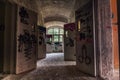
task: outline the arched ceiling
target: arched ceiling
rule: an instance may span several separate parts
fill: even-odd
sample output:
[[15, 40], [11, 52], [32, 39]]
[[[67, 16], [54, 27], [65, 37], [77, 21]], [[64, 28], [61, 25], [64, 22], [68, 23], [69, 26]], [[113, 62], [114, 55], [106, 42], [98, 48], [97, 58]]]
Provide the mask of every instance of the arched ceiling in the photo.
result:
[[67, 24], [65, 22], [55, 21], [51, 21], [44, 24], [46, 25], [44, 25], [46, 28], [54, 26], [59, 26], [63, 27], [65, 25], [63, 24]]
[[36, 1], [38, 8], [39, 11], [42, 15], [45, 23], [49, 23], [50, 25], [50, 21], [51, 23], [55, 21], [59, 22], [63, 22], [67, 23], [71, 13], [74, 7], [75, 1], [76, 0], [36, 0], [37, 2]]
[[[71, 13], [74, 8], [75, 2], [77, 0], [9, 0], [7, 1], [14, 2], [21, 5], [33, 10], [34, 11], [39, 13], [37, 14], [42, 16], [42, 18], [43, 19], [37, 19], [39, 20], [43, 20], [45, 24], [54, 25], [53, 22], [55, 22], [55, 24], [58, 23], [59, 25], [61, 24], [57, 22], [59, 22], [67, 23], [69, 20]], [[41, 18], [41, 17], [37, 17], [40, 18]], [[37, 21], [40, 22], [42, 21]]]

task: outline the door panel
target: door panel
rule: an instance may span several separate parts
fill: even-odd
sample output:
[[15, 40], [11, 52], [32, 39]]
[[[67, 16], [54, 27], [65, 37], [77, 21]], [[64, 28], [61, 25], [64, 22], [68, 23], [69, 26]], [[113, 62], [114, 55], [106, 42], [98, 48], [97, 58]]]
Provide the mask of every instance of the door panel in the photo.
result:
[[91, 75], [96, 76], [96, 64], [95, 49], [94, 42], [95, 44], [94, 40], [95, 38], [94, 29], [95, 31], [94, 26], [93, 9], [93, 5], [92, 1], [89, 1], [88, 3], [83, 6], [78, 10], [77, 9], [76, 14], [77, 30], [77, 40], [76, 44], [77, 54], [76, 53], [77, 62], [76, 62], [78, 67], [82, 72], [87, 73]]
[[29, 10], [21, 6], [18, 6], [18, 10], [17, 25], [17, 32], [16, 41], [17, 45], [16, 48], [17, 46], [16, 53], [17, 53], [16, 56], [16, 74], [28, 71], [33, 69], [36, 68], [37, 56], [36, 52], [37, 48], [37, 44], [36, 29], [35, 30], [37, 23], [37, 15], [36, 13]]
[[75, 28], [75, 23], [68, 23], [70, 24], [65, 24], [64, 27], [64, 35], [65, 33], [64, 38], [64, 60], [69, 61], [75, 61], [76, 60], [75, 53], [76, 53], [75, 48], [75, 37], [76, 33]]
[[38, 28], [38, 59], [42, 59], [46, 57], [46, 44], [45, 40], [46, 36], [46, 28], [42, 26], [38, 26], [39, 30]]

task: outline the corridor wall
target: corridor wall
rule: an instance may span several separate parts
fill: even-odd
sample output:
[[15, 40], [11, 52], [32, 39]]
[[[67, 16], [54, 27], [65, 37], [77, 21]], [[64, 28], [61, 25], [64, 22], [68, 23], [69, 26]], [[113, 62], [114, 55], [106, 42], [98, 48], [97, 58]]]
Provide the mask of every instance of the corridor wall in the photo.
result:
[[42, 26], [38, 26], [38, 59], [42, 59], [46, 57], [46, 28]]
[[16, 73], [16, 74], [31, 70], [35, 68], [36, 68], [36, 60], [37, 62], [36, 53], [37, 45], [36, 28], [35, 30], [37, 23], [37, 13], [36, 13], [25, 8], [14, 3], [7, 2], [2, 2], [0, 1], [0, 34], [0, 67], [0, 72], [5, 73]]
[[1, 36], [0, 41], [0, 58], [1, 56], [0, 60], [1, 64], [0, 65], [0, 72], [5, 73], [14, 73], [15, 69], [15, 43], [14, 45], [15, 39], [15, 34], [16, 20], [16, 16], [15, 16], [17, 12], [16, 13], [16, 8], [17, 8], [16, 4], [12, 4], [8, 2], [1, 2], [0, 0], [0, 13], [1, 11], [0, 16], [0, 38]]
[[76, 53], [76, 46], [75, 48], [76, 44], [75, 44], [76, 30], [75, 23], [68, 23], [70, 24], [65, 24], [64, 27], [64, 60], [69, 61], [75, 61], [76, 59], [76, 55], [75, 57]]

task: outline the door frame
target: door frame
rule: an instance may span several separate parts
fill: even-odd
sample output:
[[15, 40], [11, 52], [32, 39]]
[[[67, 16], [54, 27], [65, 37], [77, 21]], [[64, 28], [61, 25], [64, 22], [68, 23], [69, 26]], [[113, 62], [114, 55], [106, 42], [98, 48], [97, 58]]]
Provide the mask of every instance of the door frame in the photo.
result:
[[[118, 44], [119, 48], [119, 55], [118, 53], [119, 57], [119, 62], [120, 64], [120, 4], [119, 6], [120, 0], [117, 0], [117, 8], [118, 20], [117, 25], [118, 23], [118, 42], [119, 46]], [[119, 65], [119, 66], [120, 66], [120, 65]]]

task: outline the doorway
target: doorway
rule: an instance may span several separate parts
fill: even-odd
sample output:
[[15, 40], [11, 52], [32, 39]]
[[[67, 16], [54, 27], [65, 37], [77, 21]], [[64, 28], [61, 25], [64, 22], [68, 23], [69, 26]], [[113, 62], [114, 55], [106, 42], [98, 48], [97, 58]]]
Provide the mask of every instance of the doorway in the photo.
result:
[[47, 29], [47, 33], [46, 31], [47, 36], [46, 45], [46, 49], [47, 53], [51, 53], [54, 52], [52, 53], [64, 52], [63, 49], [64, 48], [63, 43], [63, 36], [64, 32], [63, 27], [59, 26], [53, 26], [48, 28]]

